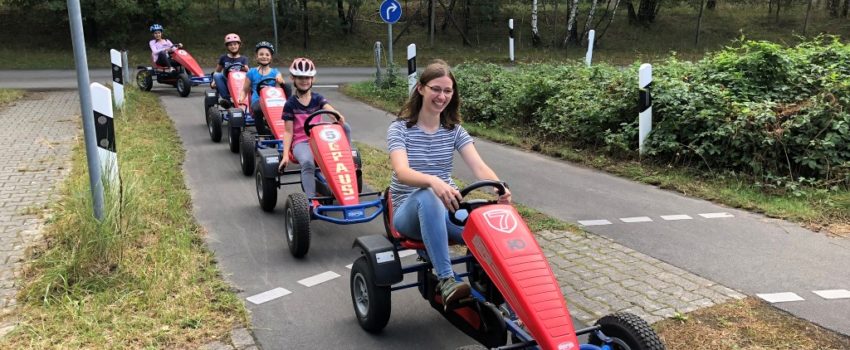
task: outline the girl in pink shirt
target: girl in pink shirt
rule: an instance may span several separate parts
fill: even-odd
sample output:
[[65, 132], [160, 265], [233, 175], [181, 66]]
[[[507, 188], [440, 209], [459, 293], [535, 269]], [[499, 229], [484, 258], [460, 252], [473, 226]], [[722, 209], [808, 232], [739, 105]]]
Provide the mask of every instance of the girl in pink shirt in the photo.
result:
[[175, 45], [168, 39], [163, 38], [163, 26], [159, 24], [153, 24], [150, 28], [150, 32], [152, 33], [154, 38], [149, 43], [152, 53], [152, 59], [156, 64], [164, 67], [168, 67], [173, 69], [173, 65], [168, 54], [168, 53], [173, 52], [182, 47], [181, 42]]

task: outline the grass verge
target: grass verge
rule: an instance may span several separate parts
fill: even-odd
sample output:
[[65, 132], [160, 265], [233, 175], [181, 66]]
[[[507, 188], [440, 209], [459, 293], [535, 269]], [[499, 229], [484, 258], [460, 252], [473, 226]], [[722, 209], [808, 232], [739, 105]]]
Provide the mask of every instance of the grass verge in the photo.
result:
[[0, 89], [0, 107], [4, 106], [13, 102], [23, 97], [24, 93], [22, 90], [10, 89]]
[[19, 295], [18, 326], [0, 342], [0, 348], [9, 349], [33, 348], [90, 348], [95, 349], [194, 348], [213, 340], [225, 340], [233, 327], [247, 325], [247, 314], [244, 306], [220, 275], [212, 255], [205, 246], [202, 229], [191, 215], [191, 199], [181, 172], [184, 154], [174, 127], [154, 95], [130, 89], [126, 92], [126, 113], [116, 113], [115, 126], [120, 172], [123, 183], [119, 192], [107, 186], [105, 219], [100, 223], [93, 218], [84, 147], [81, 138], [76, 144], [71, 162], [73, 169], [62, 186], [60, 197], [48, 208], [52, 212], [44, 229], [45, 242], [31, 251], [32, 264], [24, 272], [24, 285]]
[[[850, 338], [846, 337], [790, 315], [754, 298], [747, 298], [698, 310], [659, 322], [653, 325], [669, 350], [699, 350], [732, 349], [750, 350], [765, 349], [850, 349]], [[374, 188], [383, 189], [389, 185], [392, 170], [385, 151], [360, 143], [355, 143], [361, 154], [364, 172], [364, 181]], [[534, 232], [545, 230], [568, 230], [574, 232], [581, 232], [579, 228], [550, 217], [531, 208], [516, 204], [515, 206]]]
[[[498, 129], [475, 123], [464, 123], [464, 127], [472, 134], [492, 141], [540, 153], [598, 169], [633, 180], [730, 206], [764, 214], [771, 217], [786, 219], [801, 223], [811, 229], [818, 231], [823, 230], [832, 235], [845, 237], [850, 236], [850, 190], [826, 191], [803, 191], [781, 194], [770, 193], [747, 178], [740, 177], [736, 178], [696, 172], [686, 168], [665, 167], [633, 161], [616, 159], [587, 150], [576, 149], [567, 144], [541, 143], [535, 138], [524, 137], [522, 131], [502, 128]], [[387, 111], [400, 111], [403, 97], [391, 95], [392, 89], [377, 89], [372, 82], [360, 82], [344, 86], [342, 90], [345, 94]]]

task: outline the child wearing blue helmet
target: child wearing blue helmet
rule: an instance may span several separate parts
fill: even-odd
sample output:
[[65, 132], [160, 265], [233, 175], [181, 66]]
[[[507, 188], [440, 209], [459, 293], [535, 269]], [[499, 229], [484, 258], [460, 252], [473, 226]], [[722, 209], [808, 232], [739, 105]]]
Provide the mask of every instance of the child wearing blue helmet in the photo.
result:
[[159, 24], [154, 24], [149, 28], [154, 38], [148, 43], [152, 52], [152, 60], [158, 65], [172, 69], [174, 65], [172, 63], [170, 59], [169, 53], [175, 51], [179, 48], [182, 48], [182, 43], [174, 44], [168, 39], [163, 38], [163, 26]]

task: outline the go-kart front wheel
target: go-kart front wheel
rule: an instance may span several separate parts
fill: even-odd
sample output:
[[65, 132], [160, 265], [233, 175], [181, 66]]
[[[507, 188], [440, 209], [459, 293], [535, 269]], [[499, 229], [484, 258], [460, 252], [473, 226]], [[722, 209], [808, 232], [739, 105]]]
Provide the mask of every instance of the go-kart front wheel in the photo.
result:
[[215, 106], [211, 106], [208, 112], [207, 119], [207, 124], [210, 137], [213, 142], [220, 142], [222, 135], [222, 116], [220, 111]]
[[365, 257], [361, 256], [356, 260], [351, 269], [350, 286], [352, 301], [358, 322], [363, 329], [371, 333], [375, 333], [379, 332], [387, 325], [391, 312], [391, 291], [390, 287], [376, 286], [374, 274]]
[[285, 232], [287, 244], [292, 255], [297, 258], [303, 257], [309, 249], [310, 241], [310, 217], [308, 200], [306, 194], [302, 192], [297, 192], [289, 195], [285, 205]]
[[239, 152], [240, 146], [240, 136], [243, 128], [230, 126], [229, 129], [229, 137], [228, 142], [229, 148], [232, 153], [236, 153]]
[[243, 175], [250, 176], [254, 172], [255, 164], [255, 151], [256, 147], [255, 142], [255, 135], [246, 130], [241, 133], [240, 152], [240, 163]]
[[[611, 349], [616, 350], [630, 349], [633, 350], [663, 350], [665, 347], [655, 332], [647, 322], [638, 316], [630, 313], [622, 312], [618, 312], [600, 318], [595, 324], [601, 326], [601, 332], [612, 340]], [[595, 332], [590, 334], [589, 341], [590, 344], [601, 346], [603, 342]]]
[[186, 97], [190, 94], [192, 85], [191, 79], [189, 77], [186, 73], [181, 73], [178, 77], [176, 84], [176, 86], [179, 96]]
[[276, 182], [274, 177], [264, 177], [264, 176], [260, 168], [258, 167], [255, 174], [257, 197], [262, 210], [269, 212], [273, 211], [276, 206], [277, 200], [277, 189]]
[[137, 85], [140, 90], [145, 91], [149, 91], [152, 89], [153, 81], [152, 75], [150, 71], [146, 69], [142, 69], [137, 72], [136, 79]]

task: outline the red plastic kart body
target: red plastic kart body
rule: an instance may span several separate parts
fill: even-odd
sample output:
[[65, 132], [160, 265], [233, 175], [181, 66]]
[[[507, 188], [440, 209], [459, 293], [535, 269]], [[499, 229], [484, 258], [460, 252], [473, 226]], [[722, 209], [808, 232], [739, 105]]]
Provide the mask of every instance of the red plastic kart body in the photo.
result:
[[227, 88], [232, 100], [233, 106], [238, 106], [248, 113], [249, 107], [245, 101], [251, 101], [251, 96], [250, 92], [246, 97], [245, 100], [241, 102], [237, 100], [242, 93], [244, 86], [247, 82], [247, 77], [244, 71], [239, 70], [237, 71], [229, 71], [227, 74]]
[[347, 206], [359, 204], [359, 190], [356, 178], [356, 169], [349, 143], [342, 126], [338, 124], [322, 124], [312, 128], [310, 139], [309, 143], [317, 165], [326, 178], [328, 187], [341, 206]]
[[578, 349], [579, 345], [568, 309], [557, 280], [548, 263], [543, 252], [524, 221], [511, 205], [490, 205], [471, 212], [463, 233], [464, 240], [468, 245], [469, 249], [487, 273], [541, 348], [562, 350]]

